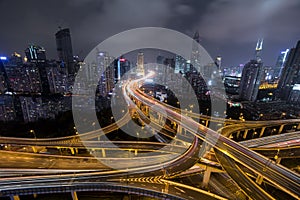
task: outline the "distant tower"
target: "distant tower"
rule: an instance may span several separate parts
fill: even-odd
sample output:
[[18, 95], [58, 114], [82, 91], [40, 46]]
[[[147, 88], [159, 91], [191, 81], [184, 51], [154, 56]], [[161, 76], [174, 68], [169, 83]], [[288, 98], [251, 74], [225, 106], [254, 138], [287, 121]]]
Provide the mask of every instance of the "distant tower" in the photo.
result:
[[[109, 56], [107, 52], [97, 52], [97, 64], [96, 69], [92, 69], [91, 72], [92, 73], [97, 73], [99, 76], [100, 77], [99, 82], [97, 88], [99, 92], [100, 95], [104, 97], [108, 95], [109, 92], [111, 92], [114, 86], [114, 68], [113, 63], [112, 63], [114, 59], [110, 56]], [[89, 75], [92, 77], [94, 74]]]
[[263, 38], [259, 38], [261, 39], [258, 39], [255, 51], [255, 56], [257, 61], [260, 62], [262, 61], [261, 56], [261, 52], [263, 48]]
[[71, 39], [70, 30], [67, 28], [63, 29], [61, 29], [55, 34], [56, 40], [57, 50], [59, 61], [61, 62], [62, 66], [67, 66], [67, 72], [70, 74], [74, 74], [75, 72], [75, 67], [74, 63], [72, 46]]
[[35, 45], [30, 45], [25, 51], [26, 57], [29, 62], [36, 63], [42, 63], [46, 62], [46, 56], [45, 49], [42, 47]]
[[139, 52], [137, 58], [137, 75], [139, 76], [143, 76], [145, 75], [144, 68], [144, 54], [141, 52]]
[[217, 56], [215, 60], [215, 63], [218, 68], [221, 69], [221, 62], [222, 64], [221, 60], [222, 62], [222, 57], [221, 56]]
[[289, 52], [289, 49], [284, 50], [286, 51], [281, 51], [281, 52], [277, 59], [277, 62], [276, 62], [273, 76], [277, 78], [279, 78], [281, 76], [282, 70], [284, 66], [286, 60]]
[[263, 64], [260, 62], [256, 60], [252, 60], [246, 64], [243, 69], [240, 87], [239, 90], [239, 94], [241, 99], [254, 102], [257, 98], [259, 87], [262, 77], [263, 73], [262, 66]]
[[295, 48], [291, 48], [290, 52], [289, 53], [285, 64], [284, 64], [278, 85], [278, 97], [283, 100], [300, 103], [300, 93], [298, 89], [300, 84], [300, 41], [299, 39]]
[[129, 71], [130, 71], [130, 64], [129, 60], [128, 60], [122, 56], [119, 58], [114, 60], [115, 74], [115, 82], [120, 81], [123, 76]]
[[175, 60], [175, 73], [184, 73], [186, 68], [187, 62], [184, 58], [178, 55], [176, 55]]
[[215, 60], [215, 65], [216, 65], [218, 69], [218, 73], [222, 76], [225, 75], [223, 73], [222, 64], [221, 66], [222, 62], [222, 57], [221, 56], [217, 56]]
[[[196, 69], [203, 69], [201, 68], [200, 67], [200, 55], [199, 48], [200, 38], [199, 33], [200, 32], [196, 31], [193, 38], [194, 40], [192, 46], [191, 63], [191, 64], [193, 67], [189, 70], [194, 71]], [[203, 74], [203, 71], [200, 70], [200, 73]]]
[[193, 38], [197, 43], [200, 43], [200, 36], [198, 31], [196, 31]]

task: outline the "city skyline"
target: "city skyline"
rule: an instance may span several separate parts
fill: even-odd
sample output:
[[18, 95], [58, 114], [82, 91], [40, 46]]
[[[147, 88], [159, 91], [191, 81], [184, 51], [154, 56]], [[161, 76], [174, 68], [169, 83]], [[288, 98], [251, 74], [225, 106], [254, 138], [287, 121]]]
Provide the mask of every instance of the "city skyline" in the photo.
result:
[[243, 1], [239, 0], [174, 0], [170, 1], [154, 0], [101, 0], [29, 1], [0, 0], [0, 17], [4, 20], [0, 37], [0, 159], [0, 200], [91, 199], [172, 199], [176, 200], [225, 199], [253, 200], [278, 199], [300, 199], [300, 30], [295, 21], [300, 17], [300, 0], [263, 0]]
[[[108, 37], [128, 29], [146, 26], [155, 26], [169, 28], [182, 32], [192, 37], [195, 32], [199, 30], [201, 43], [207, 50], [212, 57], [222, 56], [222, 63], [227, 67], [234, 67], [247, 62], [254, 56], [253, 51], [258, 38], [264, 38], [264, 45], [262, 53], [263, 65], [274, 66], [277, 58], [281, 51], [294, 46], [300, 32], [295, 23], [295, 19], [300, 18], [298, 10], [300, 2], [294, 0], [286, 2], [269, 0], [262, 3], [258, 1], [245, 2], [241, 3], [234, 1], [214, 0], [216, 1], [194, 1], [186, 2], [182, 1], [168, 2], [155, 1], [129, 2], [115, 1], [110, 4], [104, 1], [75, 1], [53, 2], [38, 4], [34, 1], [19, 2], [9, 1], [0, 1], [1, 8], [5, 8], [0, 14], [3, 19], [7, 16], [12, 16], [3, 23], [5, 30], [0, 38], [0, 55], [10, 55], [15, 51], [22, 54], [28, 44], [34, 44], [42, 46], [46, 49], [48, 58], [57, 59], [54, 34], [58, 31], [59, 27], [71, 29], [74, 54], [84, 58], [94, 46]], [[23, 30], [20, 36], [19, 29]], [[6, 10], [10, 11], [9, 15]]]

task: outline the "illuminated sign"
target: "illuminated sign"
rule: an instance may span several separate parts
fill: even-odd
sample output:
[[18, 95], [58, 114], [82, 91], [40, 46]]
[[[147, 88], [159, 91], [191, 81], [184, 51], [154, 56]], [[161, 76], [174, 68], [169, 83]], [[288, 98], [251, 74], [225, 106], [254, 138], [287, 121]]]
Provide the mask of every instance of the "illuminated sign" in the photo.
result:
[[7, 60], [7, 57], [3, 56], [2, 57], [1, 55], [0, 60]]
[[120, 62], [125, 62], [127, 60], [124, 58], [120, 58], [120, 60], [119, 58]]
[[230, 107], [243, 107], [241, 103], [235, 102], [231, 102], [229, 101], [228, 103]]

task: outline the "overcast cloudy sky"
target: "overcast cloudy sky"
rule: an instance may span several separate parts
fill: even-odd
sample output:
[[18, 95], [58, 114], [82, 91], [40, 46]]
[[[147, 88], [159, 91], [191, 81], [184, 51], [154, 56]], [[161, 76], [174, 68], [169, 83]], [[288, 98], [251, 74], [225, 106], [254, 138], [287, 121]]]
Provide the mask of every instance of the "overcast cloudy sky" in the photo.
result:
[[45, 47], [48, 58], [56, 58], [55, 34], [59, 26], [71, 28], [74, 55], [79, 54], [82, 58], [99, 43], [108, 37], [125, 30], [139, 27], [152, 26], [169, 28], [177, 30], [191, 36], [198, 30], [201, 37], [201, 44], [205, 47], [212, 57], [219, 55], [223, 56], [223, 63], [227, 66], [233, 66], [246, 62], [253, 57], [257, 39], [262, 36], [265, 40], [263, 58], [266, 65], [274, 64], [279, 53], [282, 49], [293, 47], [300, 38], [300, 28], [299, 24], [300, 14], [300, 0], [294, 0], [167, 0], [51, 0], [47, 1], [29, 0], [0, 0], [0, 17], [1, 21], [0, 38], [0, 55], [9, 55], [15, 51], [22, 53], [30, 42]]

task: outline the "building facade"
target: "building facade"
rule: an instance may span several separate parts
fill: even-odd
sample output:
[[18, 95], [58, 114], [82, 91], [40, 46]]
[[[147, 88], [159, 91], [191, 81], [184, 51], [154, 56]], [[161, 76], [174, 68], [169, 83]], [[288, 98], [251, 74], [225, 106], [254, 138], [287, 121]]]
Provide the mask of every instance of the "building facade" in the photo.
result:
[[262, 69], [263, 67], [262, 63], [256, 60], [252, 60], [246, 64], [243, 69], [240, 87], [239, 90], [239, 95], [240, 99], [248, 101], [256, 101], [262, 77], [263, 71]]

